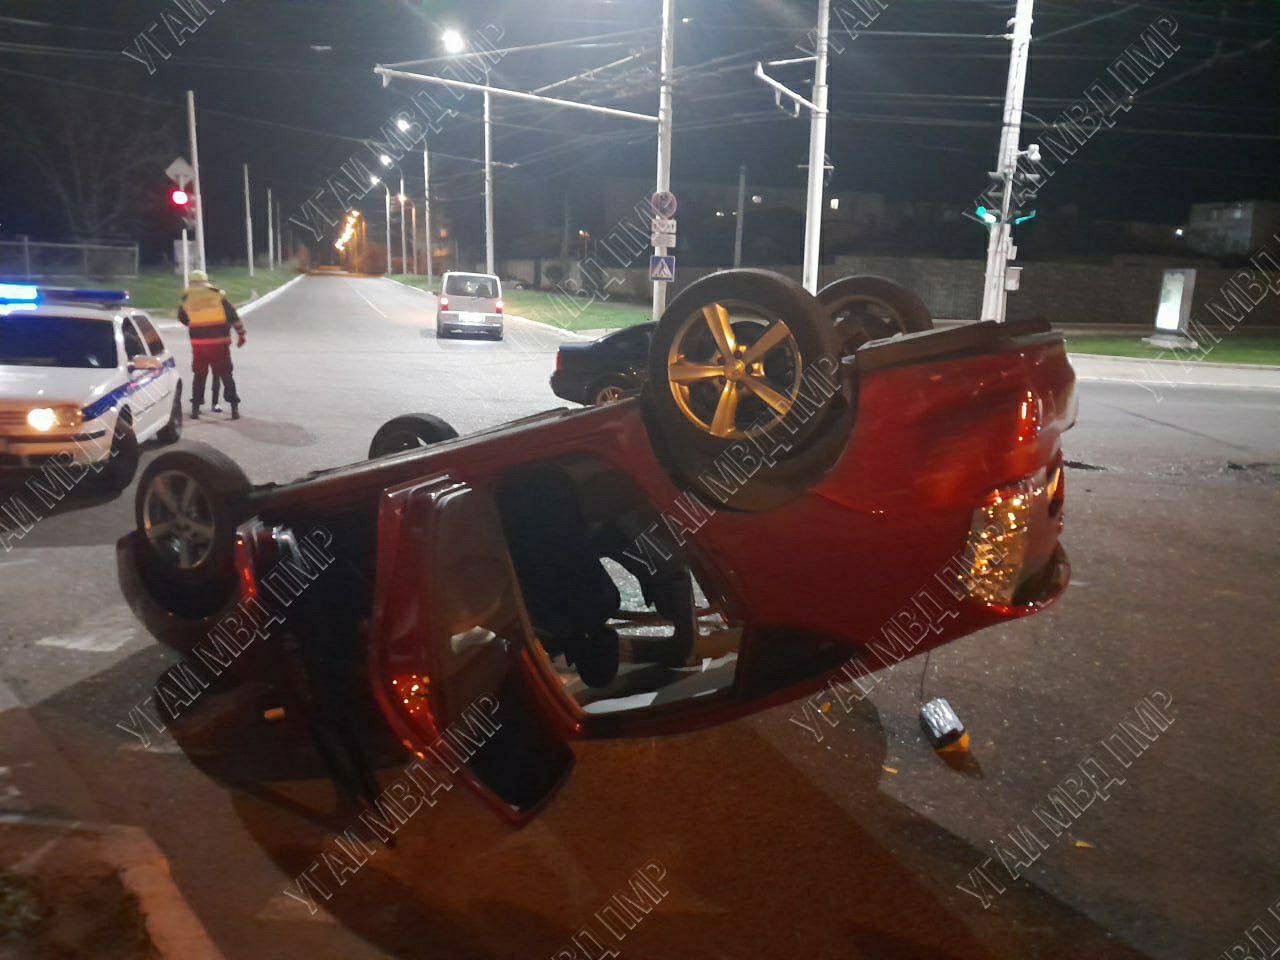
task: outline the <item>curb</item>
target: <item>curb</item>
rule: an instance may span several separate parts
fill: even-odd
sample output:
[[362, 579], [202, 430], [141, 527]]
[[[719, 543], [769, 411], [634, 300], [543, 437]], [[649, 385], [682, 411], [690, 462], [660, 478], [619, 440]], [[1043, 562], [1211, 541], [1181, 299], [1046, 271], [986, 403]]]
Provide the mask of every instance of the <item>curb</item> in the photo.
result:
[[16, 815], [0, 815], [0, 824], [57, 832], [60, 836], [77, 835], [96, 840], [103, 862], [118, 869], [122, 885], [137, 898], [149, 940], [163, 960], [226, 960], [172, 880], [167, 859], [146, 832], [136, 827], [92, 824], [78, 821], [63, 821]]
[[264, 295], [250, 301], [243, 305], [237, 305], [236, 309], [242, 315], [246, 315], [269, 302], [306, 278], [309, 274], [299, 274], [299, 275]]
[[1106, 363], [1137, 363], [1173, 366], [1182, 369], [1199, 369], [1209, 372], [1228, 369], [1267, 371], [1280, 374], [1280, 365], [1233, 363], [1214, 361], [1184, 361], [1173, 359], [1165, 359], [1117, 356], [1104, 354], [1076, 354], [1067, 352], [1071, 360], [1084, 359]]
[[[300, 274], [271, 291], [255, 299], [239, 304], [235, 304], [236, 309], [242, 316], [250, 313], [282, 293], [308, 276], [308, 274]], [[158, 323], [162, 318], [166, 325], [160, 329], [182, 329], [182, 325], [178, 323], [176, 313], [170, 313], [167, 309], [163, 311], [138, 308]]]
[[1068, 353], [1069, 359], [1080, 381], [1127, 383], [1152, 389], [1205, 388], [1274, 391], [1280, 390], [1280, 368], [1274, 367], [1150, 360]]

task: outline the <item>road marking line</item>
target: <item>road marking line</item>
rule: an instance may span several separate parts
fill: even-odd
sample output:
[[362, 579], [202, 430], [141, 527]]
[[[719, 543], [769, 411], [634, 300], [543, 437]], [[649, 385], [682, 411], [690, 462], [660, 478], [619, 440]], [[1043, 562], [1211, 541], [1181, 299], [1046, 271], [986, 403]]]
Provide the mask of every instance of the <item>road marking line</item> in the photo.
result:
[[127, 607], [123, 605], [105, 614], [87, 618], [66, 634], [45, 637], [37, 641], [37, 645], [93, 653], [113, 653], [138, 637], [136, 621]]
[[91, 634], [57, 636], [43, 638], [36, 642], [38, 646], [53, 647], [92, 653], [107, 653], [114, 652], [126, 644], [132, 638], [128, 636], [105, 637], [90, 633]]
[[372, 309], [385, 319], [391, 319], [385, 313], [360, 292], [356, 291], [357, 295], [368, 304], [371, 309]]

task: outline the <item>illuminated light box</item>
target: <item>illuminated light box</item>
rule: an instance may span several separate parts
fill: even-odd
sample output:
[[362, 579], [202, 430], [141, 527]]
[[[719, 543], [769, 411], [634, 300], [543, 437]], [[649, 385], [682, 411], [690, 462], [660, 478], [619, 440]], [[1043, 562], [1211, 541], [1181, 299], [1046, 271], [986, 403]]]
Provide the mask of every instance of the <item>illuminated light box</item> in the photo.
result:
[[1155, 334], [1144, 339], [1145, 343], [1164, 348], [1195, 349], [1199, 346], [1188, 334], [1197, 271], [1193, 269], [1172, 269], [1164, 271], [1159, 303], [1155, 320]]

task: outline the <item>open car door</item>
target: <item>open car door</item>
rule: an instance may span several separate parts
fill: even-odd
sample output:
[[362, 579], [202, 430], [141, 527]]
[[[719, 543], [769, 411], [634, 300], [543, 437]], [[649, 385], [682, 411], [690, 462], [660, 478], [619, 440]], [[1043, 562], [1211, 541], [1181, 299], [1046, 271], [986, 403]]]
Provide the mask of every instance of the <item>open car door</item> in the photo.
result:
[[402, 743], [414, 755], [459, 771], [482, 798], [513, 824], [526, 823], [551, 796], [570, 771], [574, 757], [547, 706], [550, 692], [541, 687], [535, 665], [534, 637], [515, 576], [499, 516], [490, 496], [446, 477], [396, 488], [384, 498], [379, 515], [378, 584], [370, 648], [370, 674], [377, 702]]

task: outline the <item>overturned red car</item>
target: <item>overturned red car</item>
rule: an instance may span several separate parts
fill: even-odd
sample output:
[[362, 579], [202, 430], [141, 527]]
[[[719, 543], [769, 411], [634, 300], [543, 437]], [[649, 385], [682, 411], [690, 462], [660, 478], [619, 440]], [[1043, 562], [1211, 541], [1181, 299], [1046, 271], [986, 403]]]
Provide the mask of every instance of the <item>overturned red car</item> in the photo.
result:
[[[154, 460], [138, 485], [137, 530], [121, 543], [121, 574], [133, 607], [167, 639], [201, 629], [237, 603], [254, 598], [287, 626], [271, 639], [298, 651], [311, 711], [341, 728], [320, 745], [337, 782], [359, 796], [377, 793], [364, 742], [372, 715], [404, 756], [427, 757], [442, 733], [478, 702], [489, 712], [491, 738], [466, 761], [465, 777], [499, 812], [518, 824], [536, 813], [571, 769], [573, 738], [655, 736], [718, 723], [812, 692], [834, 675], [855, 676], [999, 622], [1032, 614], [1061, 596], [1070, 574], [1060, 538], [1064, 501], [1062, 436], [1076, 421], [1075, 380], [1060, 337], [1041, 320], [935, 330], [920, 300], [878, 278], [848, 278], [814, 296], [780, 276], [746, 269], [708, 276], [676, 297], [655, 330], [643, 396], [586, 411], [557, 410], [464, 438], [427, 413], [396, 418], [376, 432], [367, 462], [313, 474], [288, 485], [252, 485], [232, 461], [205, 445], [180, 446]], [[267, 573], [283, 564], [296, 588], [285, 598]], [[331, 563], [319, 565], [304, 543], [317, 543]]]

